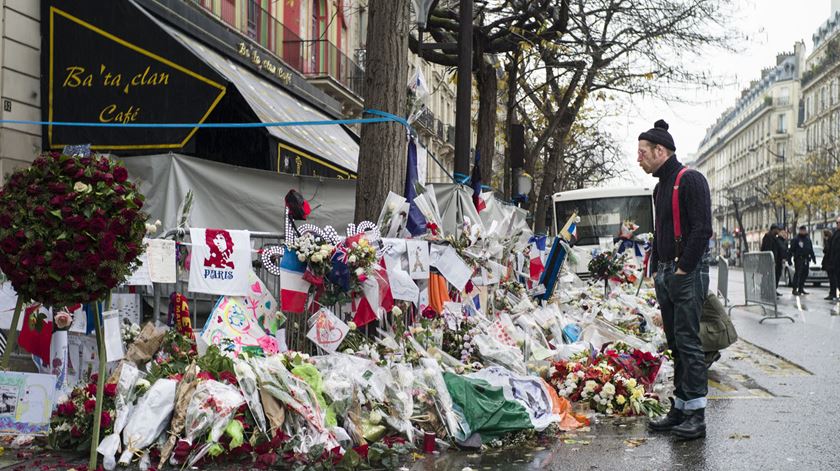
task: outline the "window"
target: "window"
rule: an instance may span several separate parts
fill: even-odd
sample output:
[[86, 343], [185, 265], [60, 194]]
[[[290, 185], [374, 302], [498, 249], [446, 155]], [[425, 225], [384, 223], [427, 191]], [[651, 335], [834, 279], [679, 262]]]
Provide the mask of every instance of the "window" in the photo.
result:
[[777, 117], [777, 122], [778, 124], [777, 129], [777, 133], [786, 133], [786, 115], [784, 114], [779, 114]]
[[248, 0], [247, 7], [247, 35], [252, 38], [258, 40], [260, 39], [260, 21], [261, 9], [258, 0]]

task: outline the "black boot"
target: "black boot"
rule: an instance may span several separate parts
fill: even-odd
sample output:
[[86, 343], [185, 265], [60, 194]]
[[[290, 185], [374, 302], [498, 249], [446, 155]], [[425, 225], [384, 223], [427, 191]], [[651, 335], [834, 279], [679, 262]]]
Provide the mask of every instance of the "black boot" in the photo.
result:
[[672, 433], [677, 437], [686, 440], [694, 439], [704, 437], [706, 436], [705, 414], [703, 409], [696, 409], [698, 410], [686, 411], [683, 412], [686, 418], [680, 425], [676, 426], [671, 429]]
[[682, 410], [678, 409], [674, 406], [674, 399], [670, 397], [671, 408], [665, 417], [658, 420], [649, 422], [649, 429], [652, 431], [669, 431], [678, 425], [679, 425], [685, 420], [685, 416]]

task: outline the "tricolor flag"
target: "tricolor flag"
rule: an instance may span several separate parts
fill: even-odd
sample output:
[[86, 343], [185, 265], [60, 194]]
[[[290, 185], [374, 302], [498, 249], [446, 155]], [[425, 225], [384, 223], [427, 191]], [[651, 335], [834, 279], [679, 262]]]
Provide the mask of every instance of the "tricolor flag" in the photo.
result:
[[482, 178], [480, 164], [480, 152], [476, 149], [475, 156], [475, 161], [470, 181], [470, 185], [473, 189], [473, 198], [474, 206], [479, 214], [487, 205], [481, 197], [482, 182]]
[[383, 313], [392, 309], [394, 305], [393, 297], [391, 293], [386, 270], [374, 270], [362, 283], [363, 295], [358, 303], [354, 317], [354, 323], [360, 327], [380, 318]]
[[302, 313], [305, 311], [310, 283], [303, 279], [306, 268], [306, 263], [299, 261], [297, 251], [287, 249], [284, 253], [279, 267], [280, 271], [280, 284], [281, 288], [280, 292], [281, 298], [280, 302], [282, 311], [293, 313]]
[[546, 255], [546, 241], [547, 237], [544, 235], [539, 236], [532, 236], [530, 240], [530, 265], [529, 263], [530, 279], [534, 282], [538, 282], [545, 268], [544, 264]]
[[576, 225], [580, 219], [577, 214], [578, 213], [574, 213], [568, 220], [562, 229], [561, 228], [560, 234], [567, 242], [571, 242], [577, 238], [577, 234]]

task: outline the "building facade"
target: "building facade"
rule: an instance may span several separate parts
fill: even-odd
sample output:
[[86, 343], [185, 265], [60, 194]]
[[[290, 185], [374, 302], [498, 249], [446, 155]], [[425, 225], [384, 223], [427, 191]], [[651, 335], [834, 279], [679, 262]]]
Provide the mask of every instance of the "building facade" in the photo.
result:
[[[278, 2], [269, 0], [121, 0], [105, 4], [91, 0], [73, 2], [12, 0], [0, 6], [0, 94], [2, 119], [128, 123], [153, 123], [319, 121], [361, 116], [362, 107], [363, 55], [352, 47], [364, 26], [363, 9], [356, 0], [322, 0]], [[61, 150], [64, 145], [90, 143], [95, 150], [124, 156], [173, 152], [244, 166], [293, 174], [354, 179], [358, 154], [358, 130], [345, 126], [251, 128], [234, 131], [198, 128], [184, 130], [97, 128], [74, 127], [0, 124], [0, 179], [17, 167], [27, 165], [41, 150]]]
[[[800, 117], [800, 77], [805, 58], [804, 43], [797, 42], [792, 52], [779, 54], [775, 65], [762, 71], [761, 78], [752, 82], [733, 107], [724, 112], [708, 130], [698, 149], [695, 165], [708, 179], [712, 196], [713, 224], [716, 249], [723, 255], [734, 256], [735, 250], [758, 250], [762, 236], [773, 222], [792, 224], [792, 216], [785, 206], [770, 201], [770, 195], [784, 190], [786, 167], [805, 157], [802, 147], [803, 133]], [[748, 247], [740, 249], [733, 237], [736, 228], [740, 230], [737, 214], [745, 232]]]
[[[837, 143], [840, 138], [840, 1], [834, 0], [832, 4], [832, 13], [829, 18], [812, 36], [814, 48], [807, 58], [801, 82], [804, 107], [805, 151], [810, 164], [819, 165], [823, 171], [832, 172], [840, 168], [840, 148]], [[826, 208], [813, 215], [815, 223], [813, 229], [833, 228], [831, 221], [838, 213], [836, 208]]]

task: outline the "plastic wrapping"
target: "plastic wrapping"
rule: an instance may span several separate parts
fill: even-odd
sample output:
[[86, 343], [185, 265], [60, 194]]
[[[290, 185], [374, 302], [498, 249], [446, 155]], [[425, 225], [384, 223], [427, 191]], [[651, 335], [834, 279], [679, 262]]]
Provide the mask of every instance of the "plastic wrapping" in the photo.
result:
[[238, 359], [234, 361], [234, 370], [236, 374], [238, 383], [243, 396], [248, 405], [257, 425], [263, 433], [267, 433], [267, 423], [260, 399], [256, 374], [248, 363]]
[[435, 360], [428, 358], [422, 358], [420, 361], [422, 369], [417, 376], [419, 382], [429, 389], [434, 391], [433, 395], [436, 408], [442, 422], [446, 426], [448, 433], [454, 437], [464, 436], [465, 432], [461, 426], [459, 418], [454, 411], [454, 404], [446, 385], [443, 375], [443, 371]]
[[119, 461], [120, 465], [126, 465], [130, 462], [133, 455], [152, 444], [167, 427], [174, 407], [177, 382], [169, 379], [158, 379], [141, 399], [124, 428], [122, 432], [124, 448]]
[[501, 365], [519, 374], [526, 374], [527, 372], [522, 353], [518, 348], [502, 344], [501, 342], [496, 341], [485, 334], [474, 336], [473, 344], [477, 346], [481, 357], [487, 361]]
[[140, 372], [131, 362], [123, 362], [120, 367], [120, 375], [117, 384], [117, 393], [114, 399], [116, 414], [112, 434], [107, 436], [102, 440], [97, 448], [98, 452], [103, 455], [103, 467], [108, 471], [113, 470], [116, 466], [116, 455], [121, 444], [120, 439], [120, 434], [125, 427], [133, 408], [132, 399], [134, 387], [137, 381], [140, 377]]
[[203, 435], [209, 430], [208, 442], [217, 442], [221, 436], [228, 422], [233, 416], [236, 411], [245, 401], [241, 393], [233, 386], [212, 380], [207, 380], [199, 383], [187, 407], [184, 426], [185, 434], [185, 439], [189, 444], [193, 444], [196, 438]]

